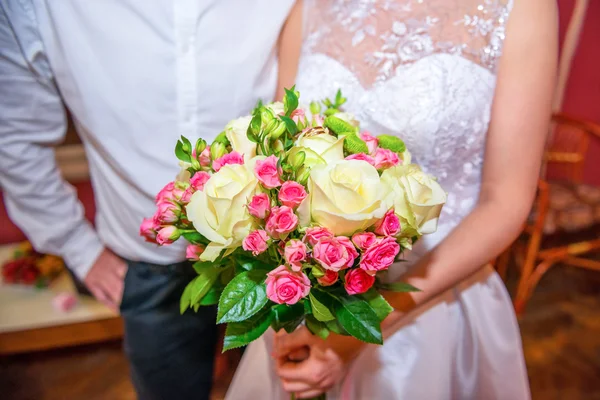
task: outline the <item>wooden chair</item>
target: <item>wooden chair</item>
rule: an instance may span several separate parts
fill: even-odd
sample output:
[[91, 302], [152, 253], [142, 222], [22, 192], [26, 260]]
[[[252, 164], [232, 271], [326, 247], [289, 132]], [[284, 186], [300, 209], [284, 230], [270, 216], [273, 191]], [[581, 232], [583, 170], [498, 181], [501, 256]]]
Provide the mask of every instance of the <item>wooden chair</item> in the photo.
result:
[[[530, 219], [525, 225], [521, 240], [517, 240], [498, 260], [496, 265], [501, 276], [505, 274], [510, 254], [514, 255], [521, 274], [514, 299], [514, 304], [517, 315], [522, 314], [528, 301], [542, 276], [556, 263], [600, 271], [600, 261], [591, 260], [582, 256], [600, 248], [600, 238], [571, 243], [554, 247], [541, 247], [542, 240], [546, 232], [556, 230], [558, 223], [551, 207], [553, 200], [552, 195], [557, 189], [568, 187], [576, 194], [583, 179], [584, 166], [591, 135], [600, 138], [600, 126], [596, 124], [561, 114], [556, 114], [552, 116], [551, 133], [548, 149], [545, 155], [541, 177], [538, 187], [538, 192]], [[550, 183], [547, 179], [548, 168], [552, 168], [553, 175], [559, 175], [560, 184]], [[592, 222], [600, 222], [600, 202], [589, 207], [596, 207]], [[568, 216], [562, 219], [568, 231], [570, 222]]]

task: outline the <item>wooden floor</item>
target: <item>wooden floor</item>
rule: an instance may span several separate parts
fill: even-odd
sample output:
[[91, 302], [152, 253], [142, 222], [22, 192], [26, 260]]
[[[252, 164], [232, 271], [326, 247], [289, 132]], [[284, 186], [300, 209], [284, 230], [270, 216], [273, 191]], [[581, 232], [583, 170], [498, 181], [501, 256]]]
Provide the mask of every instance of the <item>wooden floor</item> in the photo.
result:
[[[524, 317], [520, 322], [531, 387], [534, 400], [600, 400], [600, 273], [564, 268], [556, 268], [548, 273], [541, 283]], [[109, 343], [66, 350], [8, 357], [0, 360], [0, 398], [6, 400], [53, 400], [136, 399], [128, 378], [128, 369], [119, 342]], [[214, 398], [222, 399], [231, 378], [231, 368], [225, 375], [217, 379]]]

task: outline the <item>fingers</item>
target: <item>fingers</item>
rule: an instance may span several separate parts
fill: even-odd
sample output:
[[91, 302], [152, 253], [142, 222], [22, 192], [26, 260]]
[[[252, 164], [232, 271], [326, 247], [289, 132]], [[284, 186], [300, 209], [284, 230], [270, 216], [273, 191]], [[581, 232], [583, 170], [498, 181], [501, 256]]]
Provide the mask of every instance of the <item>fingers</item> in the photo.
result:
[[292, 381], [286, 380], [282, 380], [282, 386], [285, 391], [289, 393], [295, 393], [308, 391], [313, 389], [312, 385], [309, 384], [304, 382]]
[[88, 288], [95, 298], [103, 304], [112, 309], [115, 310], [116, 305], [113, 303], [109, 296], [105, 293], [103, 289], [94, 285], [88, 285]]
[[324, 390], [312, 389], [314, 390], [310, 390], [302, 392], [296, 392], [295, 395], [297, 399], [309, 399], [314, 398], [320, 395], [325, 392]]
[[314, 336], [304, 327], [302, 327], [289, 334], [283, 333], [278, 333], [275, 337], [273, 353], [274, 357], [286, 357], [288, 354], [297, 349], [305, 346], [309, 346], [314, 340]]
[[289, 360], [297, 362], [302, 361], [308, 358], [310, 354], [310, 348], [306, 346], [303, 347], [295, 350], [294, 350], [289, 353], [287, 357]]

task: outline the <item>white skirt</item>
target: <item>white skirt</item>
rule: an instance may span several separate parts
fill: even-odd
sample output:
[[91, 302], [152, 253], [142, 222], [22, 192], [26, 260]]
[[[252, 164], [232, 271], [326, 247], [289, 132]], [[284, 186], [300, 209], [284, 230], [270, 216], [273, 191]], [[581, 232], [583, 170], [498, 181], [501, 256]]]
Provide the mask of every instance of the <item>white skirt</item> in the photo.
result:
[[[503, 283], [491, 266], [486, 266], [469, 279], [414, 311], [400, 322], [396, 332], [387, 338], [383, 346], [368, 345], [353, 362], [344, 380], [327, 394], [328, 400], [398, 399], [415, 400], [520, 400], [531, 399], [519, 330], [510, 299]], [[261, 399], [266, 400], [289, 400], [290, 395], [283, 390], [275, 373], [271, 354], [272, 332], [270, 331], [261, 338], [250, 344], [239, 366], [225, 400]]]

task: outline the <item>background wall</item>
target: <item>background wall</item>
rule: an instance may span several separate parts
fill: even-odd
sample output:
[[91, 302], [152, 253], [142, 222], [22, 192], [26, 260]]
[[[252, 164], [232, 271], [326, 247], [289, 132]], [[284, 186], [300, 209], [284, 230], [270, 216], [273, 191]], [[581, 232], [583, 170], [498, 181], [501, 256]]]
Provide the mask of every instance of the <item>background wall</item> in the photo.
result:
[[[600, 124], [600, 0], [589, 0], [585, 19], [579, 42], [571, 67], [563, 102], [562, 111], [571, 115], [589, 120]], [[600, 138], [595, 138], [590, 145], [584, 179], [587, 183], [600, 186]], [[560, 36], [562, 44], [576, 0], [559, 0], [560, 20]]]

